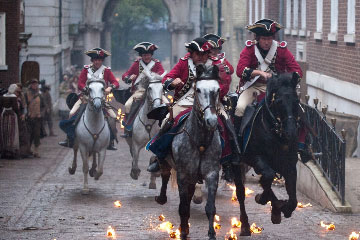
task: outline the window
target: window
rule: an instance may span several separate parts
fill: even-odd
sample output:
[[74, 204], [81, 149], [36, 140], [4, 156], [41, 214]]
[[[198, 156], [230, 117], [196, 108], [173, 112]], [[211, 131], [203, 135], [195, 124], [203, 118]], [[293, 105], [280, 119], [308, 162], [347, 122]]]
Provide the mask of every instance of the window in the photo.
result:
[[298, 5], [298, 0], [294, 0], [293, 11], [293, 29], [298, 29], [298, 14], [299, 10]]
[[259, 19], [259, 7], [258, 0], [255, 0], [255, 21], [258, 21]]
[[337, 41], [338, 22], [338, 0], [331, 0], [331, 27], [330, 32], [328, 35], [328, 40], [331, 41]]
[[350, 43], [355, 43], [355, 14], [356, 0], [348, 0], [347, 13], [347, 33], [348, 34], [344, 35], [344, 41]]
[[264, 19], [265, 17], [265, 0], [261, 0], [261, 19]]
[[252, 0], [249, 0], [249, 5], [248, 3], [249, 7], [249, 25], [251, 25], [253, 23], [252, 18]]
[[6, 33], [5, 22], [6, 14], [2, 12], [0, 12], [0, 70], [7, 70], [6, 61], [6, 42], [5, 44], [6, 39], [5, 37]]
[[286, 3], [286, 25], [285, 34], [290, 34], [291, 24], [291, 0], [287, 0]]
[[323, 20], [323, 0], [317, 0], [316, 9], [316, 32], [314, 34], [314, 38], [318, 40], [322, 40], [322, 36]]
[[304, 30], [306, 29], [306, 0], [301, 0], [301, 29]]

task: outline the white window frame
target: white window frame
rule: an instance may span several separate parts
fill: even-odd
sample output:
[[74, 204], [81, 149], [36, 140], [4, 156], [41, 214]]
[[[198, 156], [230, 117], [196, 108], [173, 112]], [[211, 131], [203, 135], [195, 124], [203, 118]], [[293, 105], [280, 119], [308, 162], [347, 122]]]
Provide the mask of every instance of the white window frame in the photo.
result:
[[344, 41], [348, 43], [355, 43], [355, 27], [356, 29], [355, 20], [356, 0], [348, 0], [347, 3], [347, 33], [348, 34], [344, 35]]
[[305, 37], [306, 35], [306, 0], [301, 0], [301, 28], [299, 30], [299, 36]]
[[314, 34], [314, 39], [321, 40], [322, 40], [323, 22], [323, 0], [317, 0], [316, 3], [316, 32]]
[[338, 7], [339, 3], [338, 0], [331, 0], [331, 25], [330, 32], [328, 35], [328, 40], [330, 41], [337, 42], [338, 24]]
[[299, 1], [297, 0], [293, 0], [293, 23], [292, 30], [291, 34], [294, 35], [298, 35], [298, 31], [299, 27], [298, 23], [299, 13], [298, 15], [299, 11]]
[[286, 23], [285, 34], [290, 34], [291, 30], [290, 31], [291, 27], [291, 0], [286, 0]]
[[249, 5], [248, 3], [249, 7], [249, 25], [252, 25], [253, 24], [252, 15], [252, 8], [253, 10], [252, 5], [252, 0], [249, 0]]
[[261, 0], [261, 19], [264, 19], [265, 17], [265, 0]]
[[6, 13], [2, 12], [0, 12], [0, 50], [1, 48], [0, 55], [0, 70], [7, 70], [8, 66], [6, 64]]
[[259, 20], [260, 20], [259, 17], [259, 4], [258, 0], [255, 0], [255, 9], [254, 7], [255, 11], [255, 22]]

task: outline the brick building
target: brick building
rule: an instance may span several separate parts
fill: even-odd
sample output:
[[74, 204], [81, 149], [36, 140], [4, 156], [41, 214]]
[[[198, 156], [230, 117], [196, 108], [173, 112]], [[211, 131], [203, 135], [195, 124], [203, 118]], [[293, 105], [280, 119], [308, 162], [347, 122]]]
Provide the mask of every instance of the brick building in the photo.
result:
[[311, 0], [248, 0], [248, 14], [249, 24], [264, 17], [276, 20], [286, 28], [279, 32], [278, 39], [282, 39], [288, 42], [288, 47], [302, 67], [304, 74], [303, 85], [301, 90], [303, 95], [306, 93], [310, 95], [310, 102], [313, 98], [317, 97], [323, 106], [328, 105], [329, 110], [347, 113], [360, 116], [360, 69], [359, 56], [360, 58], [360, 25], [358, 19], [360, 19], [360, 0]]
[[7, 88], [10, 84], [19, 82], [19, 49], [20, 45], [19, 38], [19, 33], [23, 30], [20, 24], [20, 0], [1, 0], [0, 7], [0, 87]]

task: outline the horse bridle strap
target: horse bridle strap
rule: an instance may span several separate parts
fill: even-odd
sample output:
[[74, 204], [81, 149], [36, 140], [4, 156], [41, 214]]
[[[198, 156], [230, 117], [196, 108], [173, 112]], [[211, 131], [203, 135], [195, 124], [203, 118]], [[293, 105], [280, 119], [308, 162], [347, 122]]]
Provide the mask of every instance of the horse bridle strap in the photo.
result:
[[96, 134], [93, 134], [86, 125], [84, 118], [85, 115], [83, 115], [83, 122], [86, 129], [90, 134], [92, 137], [94, 142], [93, 143], [92, 149], [93, 149], [97, 140], [99, 136], [103, 130], [105, 126], [105, 122], [104, 120], [104, 124], [100, 131]]
[[152, 128], [156, 121], [156, 120], [151, 124], [145, 124], [141, 119], [139, 114], [138, 117], [140, 121], [143, 125], [144, 126], [146, 131], [147, 131], [149, 135], [149, 139], [151, 139], [151, 134], [150, 136], [151, 130]]

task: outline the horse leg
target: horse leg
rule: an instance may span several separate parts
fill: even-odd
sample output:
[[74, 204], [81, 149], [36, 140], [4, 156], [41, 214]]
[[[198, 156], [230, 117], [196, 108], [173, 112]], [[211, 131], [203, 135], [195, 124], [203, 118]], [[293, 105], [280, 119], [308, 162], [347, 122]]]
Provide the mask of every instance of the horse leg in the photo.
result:
[[190, 206], [189, 195], [189, 191], [188, 193], [189, 188], [188, 184], [178, 181], [178, 187], [180, 199], [179, 209], [179, 213], [181, 222], [180, 225], [180, 236], [182, 240], [186, 240], [189, 233], [189, 227], [188, 222], [190, 215]]
[[297, 206], [296, 187], [297, 175], [296, 166], [294, 163], [294, 167], [291, 167], [291, 168], [288, 172], [285, 177], [285, 185], [287, 193], [289, 197], [289, 199], [281, 209], [281, 210], [284, 214], [284, 217], [287, 218], [291, 217], [292, 213], [296, 208]]
[[202, 186], [201, 184], [196, 184], [195, 188], [195, 192], [193, 198], [194, 199], [192, 199], [195, 204], [201, 204], [203, 200], [203, 199]]
[[138, 145], [133, 142], [131, 150], [133, 159], [132, 164], [132, 168], [130, 174], [130, 175], [132, 179], [137, 180], [139, 176], [141, 171], [138, 166], [138, 160], [139, 156], [140, 148]]
[[236, 193], [237, 197], [240, 207], [240, 220], [242, 224], [241, 225], [241, 231], [240, 236], [251, 236], [250, 226], [248, 220], [248, 218], [245, 207], [245, 189], [243, 180], [244, 178], [243, 174], [243, 170], [246, 170], [240, 165], [233, 165], [232, 168], [233, 168], [234, 176], [234, 180], [236, 187]]
[[208, 189], [208, 195], [207, 202], [205, 208], [206, 214], [209, 222], [209, 226], [208, 235], [209, 239], [212, 240], [216, 239], [216, 234], [213, 223], [214, 223], [214, 217], [216, 213], [216, 211], [215, 200], [218, 186], [219, 174], [216, 170], [212, 172], [208, 173], [205, 179], [206, 184]]
[[83, 163], [83, 168], [84, 180], [84, 184], [82, 192], [82, 194], [86, 195], [89, 194], [88, 181], [88, 173], [89, 169], [88, 162], [88, 154], [86, 150], [82, 148], [80, 148], [80, 152], [82, 157]]
[[94, 179], [97, 180], [98, 180], [103, 173], [103, 167], [105, 159], [106, 153], [106, 148], [102, 149], [98, 154], [99, 163], [99, 167], [98, 170], [94, 176]]
[[155, 201], [161, 205], [165, 204], [167, 202], [167, 198], [166, 194], [167, 190], [167, 186], [170, 178], [171, 173], [170, 170], [172, 169], [162, 169], [161, 171], [162, 187], [161, 185], [160, 195], [155, 197]]
[[97, 171], [96, 170], [97, 165], [96, 160], [96, 153], [94, 153], [92, 154], [93, 158], [92, 166], [89, 172], [90, 177], [94, 177], [94, 175], [95, 175]]
[[69, 174], [73, 175], [75, 173], [77, 166], [77, 154], [78, 148], [74, 148], [73, 151], [74, 154], [73, 157], [72, 167], [69, 167], [68, 172], [69, 170]]
[[[156, 189], [156, 178], [158, 175], [158, 173], [151, 173], [149, 187], [149, 189]], [[155, 161], [156, 161], [155, 155], [154, 157], [153, 155], [150, 159], [150, 164], [154, 162]]]

